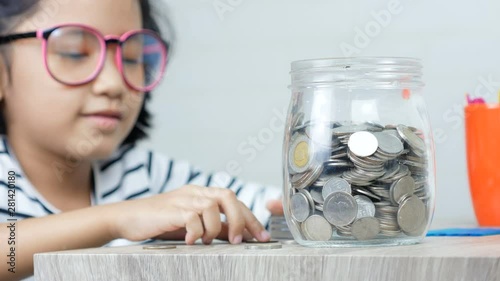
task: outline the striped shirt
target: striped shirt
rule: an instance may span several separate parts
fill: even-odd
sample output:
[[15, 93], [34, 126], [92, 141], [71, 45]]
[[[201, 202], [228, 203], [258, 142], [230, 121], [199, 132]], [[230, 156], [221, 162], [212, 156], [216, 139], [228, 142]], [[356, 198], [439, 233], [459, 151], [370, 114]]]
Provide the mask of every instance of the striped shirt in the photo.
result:
[[[91, 199], [92, 205], [99, 205], [134, 199], [143, 198], [164, 192], [168, 192], [187, 184], [213, 187], [214, 186], [227, 188], [235, 192], [239, 200], [247, 205], [263, 225], [267, 225], [270, 214], [265, 207], [266, 202], [271, 199], [276, 199], [281, 196], [281, 192], [278, 188], [268, 187], [253, 183], [246, 183], [224, 172], [212, 173], [206, 173], [184, 161], [177, 161], [166, 156], [131, 145], [120, 147], [109, 159], [92, 162], [92, 166], [94, 186]], [[40, 195], [23, 172], [14, 154], [7, 141], [6, 136], [0, 135], [0, 222], [5, 223], [9, 219], [21, 220], [27, 218], [41, 217], [62, 212]], [[16, 210], [12, 218], [8, 209], [8, 179], [9, 173], [15, 173], [15, 188]], [[106, 245], [111, 246], [137, 244], [123, 239], [117, 239]]]

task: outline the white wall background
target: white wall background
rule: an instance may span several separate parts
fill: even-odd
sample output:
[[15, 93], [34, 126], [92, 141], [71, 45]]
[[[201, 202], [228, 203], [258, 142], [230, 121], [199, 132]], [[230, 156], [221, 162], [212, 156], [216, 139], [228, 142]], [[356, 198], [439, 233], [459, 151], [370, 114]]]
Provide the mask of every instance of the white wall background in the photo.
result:
[[[367, 46], [356, 45], [361, 49], [354, 55], [373, 56], [407, 56], [421, 58], [424, 64], [425, 93], [436, 142], [437, 178], [437, 200], [435, 220], [452, 220], [475, 221], [468, 189], [462, 112], [465, 92], [478, 92], [490, 102], [495, 102], [500, 80], [500, 31], [499, 2], [491, 0], [461, 1], [451, 0], [431, 1], [389, 0], [316, 0], [312, 1], [296, 0], [167, 0], [177, 33], [176, 52], [170, 63], [166, 79], [154, 96], [155, 130], [149, 145], [161, 152], [177, 158], [187, 159], [208, 171], [225, 170], [228, 163], [237, 164], [242, 168], [231, 171], [243, 179], [281, 186], [282, 180], [281, 164], [283, 131], [279, 130], [270, 138], [262, 132], [272, 130], [271, 121], [283, 126], [280, 116], [288, 106], [290, 95], [288, 90], [290, 62], [298, 59], [344, 56], [340, 46], [343, 42], [355, 46], [356, 28], [363, 30], [375, 22], [373, 13], [378, 13], [392, 5], [398, 5], [397, 11], [379, 32], [375, 28]], [[256, 152], [254, 157], [237, 149], [241, 145]], [[251, 138], [259, 139], [258, 149], [250, 145]], [[215, 10], [217, 5], [231, 8], [224, 12]], [[485, 80], [492, 80], [492, 87], [484, 87]]]

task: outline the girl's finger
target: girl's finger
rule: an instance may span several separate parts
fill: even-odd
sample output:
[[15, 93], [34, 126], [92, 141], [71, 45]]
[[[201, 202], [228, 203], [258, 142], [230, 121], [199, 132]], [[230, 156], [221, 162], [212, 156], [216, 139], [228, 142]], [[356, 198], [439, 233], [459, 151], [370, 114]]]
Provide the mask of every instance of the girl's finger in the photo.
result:
[[244, 241], [249, 241], [253, 240], [254, 236], [247, 230], [245, 229], [243, 233], [243, 237]]
[[[241, 202], [237, 198], [234, 192], [228, 189], [222, 188], [211, 187], [209, 188], [203, 188], [193, 189], [196, 195], [201, 196], [205, 196], [212, 199], [216, 200], [221, 210], [226, 216], [229, 227], [228, 237], [228, 241], [233, 244], [238, 244], [244, 239], [242, 234], [246, 224], [245, 218], [242, 213]], [[251, 212], [247, 209], [250, 214]]]
[[192, 245], [196, 242], [195, 241], [202, 237], [204, 233], [204, 230], [201, 218], [200, 217], [197, 212], [190, 210], [184, 210], [181, 215], [185, 223], [186, 232], [187, 232], [185, 239], [186, 244], [191, 245]]
[[[229, 227], [227, 223], [226, 222], [222, 222], [221, 225], [222, 226], [221, 231], [216, 238], [216, 239], [228, 241], [228, 237]], [[254, 239], [254, 237], [248, 230], [244, 229], [243, 234], [243, 241], [249, 241]]]
[[197, 202], [193, 207], [197, 209], [198, 213], [201, 214], [204, 228], [204, 234], [202, 240], [204, 244], [210, 244], [215, 237], [221, 232], [221, 227], [220, 213], [219, 206], [216, 200], [204, 197], [198, 197]]
[[241, 202], [239, 202], [240, 204], [240, 208], [245, 220], [245, 227], [251, 235], [252, 235], [260, 241], [264, 242], [270, 240], [270, 235], [261, 224], [250, 210], [246, 206], [246, 205]]

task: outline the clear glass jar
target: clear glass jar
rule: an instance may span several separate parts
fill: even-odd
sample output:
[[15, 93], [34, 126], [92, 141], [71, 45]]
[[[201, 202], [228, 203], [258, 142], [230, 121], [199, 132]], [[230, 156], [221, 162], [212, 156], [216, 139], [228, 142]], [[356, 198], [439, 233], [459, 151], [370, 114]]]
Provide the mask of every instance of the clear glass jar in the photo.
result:
[[434, 148], [431, 129], [423, 97], [422, 67], [419, 60], [410, 58], [340, 58], [297, 61], [292, 63], [291, 78], [292, 98], [288, 115], [284, 143], [283, 161], [284, 173], [284, 205], [286, 221], [295, 240], [302, 245], [314, 247], [340, 247], [380, 245], [401, 245], [418, 243], [424, 238], [428, 230], [434, 210], [435, 185]]

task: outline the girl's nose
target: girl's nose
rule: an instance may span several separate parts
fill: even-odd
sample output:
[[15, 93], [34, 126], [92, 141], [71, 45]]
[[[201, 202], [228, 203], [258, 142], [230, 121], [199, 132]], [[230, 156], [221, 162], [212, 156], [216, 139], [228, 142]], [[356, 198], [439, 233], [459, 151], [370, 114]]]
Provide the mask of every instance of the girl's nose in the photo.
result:
[[106, 57], [102, 68], [100, 72], [93, 83], [94, 93], [102, 95], [103, 94], [107, 95], [112, 98], [115, 98], [120, 96], [127, 91], [127, 87], [123, 78], [115, 61], [115, 52], [114, 48], [108, 48]]

